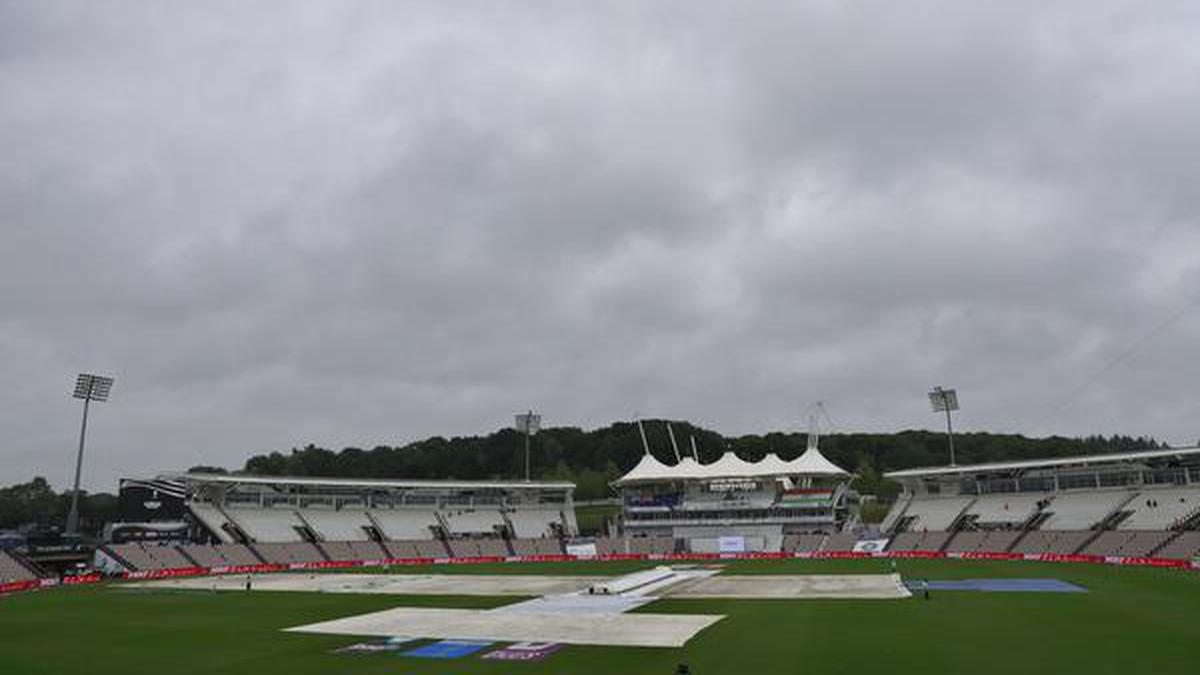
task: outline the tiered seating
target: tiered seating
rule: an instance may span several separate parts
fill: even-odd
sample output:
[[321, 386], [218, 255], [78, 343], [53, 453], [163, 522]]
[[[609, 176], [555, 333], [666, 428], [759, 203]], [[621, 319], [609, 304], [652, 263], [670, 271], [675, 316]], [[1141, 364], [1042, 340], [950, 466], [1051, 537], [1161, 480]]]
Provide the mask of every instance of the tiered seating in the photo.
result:
[[623, 554], [628, 552], [625, 545], [625, 539], [618, 537], [599, 537], [595, 539], [596, 550], [598, 555], [619, 554]]
[[387, 509], [377, 509], [368, 510], [371, 517], [378, 523], [383, 534], [387, 539], [399, 541], [425, 539], [429, 539], [433, 536], [431, 527], [439, 525], [436, 513], [431, 509], [409, 509], [405, 508]]
[[319, 550], [313, 545], [309, 543], [255, 543], [254, 548], [268, 563], [281, 564], [315, 562], [322, 562], [326, 560]]
[[1091, 537], [1096, 533], [1092, 531], [1082, 530], [1074, 530], [1070, 531], [1030, 531], [1017, 543], [1011, 552], [1025, 554], [1053, 554], [1066, 555], [1075, 553]]
[[554, 538], [547, 538], [527, 539], [513, 539], [511, 542], [514, 552], [518, 555], [555, 555], [562, 554], [563, 550], [559, 541]]
[[1175, 540], [1174, 540], [1157, 552], [1156, 557], [1190, 560], [1200, 555], [1200, 532], [1194, 531], [1182, 532]]
[[972, 502], [973, 497], [946, 497], [936, 498], [913, 499], [904, 515], [905, 519], [915, 517], [907, 529], [914, 532], [919, 531], [946, 531]]
[[639, 554], [667, 554], [674, 553], [675, 549], [675, 543], [673, 537], [664, 535], [658, 535], [656, 536], [637, 536], [629, 538], [629, 552]]
[[969, 553], [982, 552], [1006, 552], [1021, 535], [1021, 531], [961, 531], [954, 535], [945, 550], [949, 552]]
[[300, 511], [300, 515], [318, 535], [322, 539], [328, 541], [366, 541], [370, 539], [366, 529], [372, 525], [364, 510], [358, 509], [327, 510], [323, 509], [308, 508]]
[[493, 534], [505, 525], [503, 517], [499, 510], [492, 509], [480, 510], [464, 510], [450, 510], [442, 512], [443, 518], [450, 532], [454, 534]]
[[201, 502], [190, 502], [188, 506], [193, 515], [224, 543], [232, 543], [234, 540], [224, 526], [229, 521], [216, 507], [210, 504]]
[[254, 565], [262, 562], [247, 546], [240, 544], [218, 544], [213, 547], [216, 552], [225, 560], [228, 565]]
[[818, 551], [825, 540], [826, 534], [789, 534], [784, 536], [782, 544], [782, 548], [783, 552], [791, 553], [802, 552], [813, 552]]
[[166, 569], [157, 559], [153, 557], [138, 543], [112, 544], [108, 548], [129, 566], [138, 571]]
[[820, 550], [822, 551], [839, 552], [852, 551], [858, 540], [856, 535], [851, 533], [835, 533], [828, 536]]
[[184, 553], [202, 567], [223, 567], [230, 564], [218, 551], [215, 547], [207, 545], [184, 545], [179, 547]]
[[447, 543], [451, 551], [452, 557], [477, 557], [481, 555], [477, 541], [470, 539], [460, 539], [458, 540], [448, 540]]
[[495, 538], [484, 538], [482, 539], [452, 539], [447, 542], [450, 547], [454, 557], [509, 556], [509, 551], [503, 539]]
[[1038, 511], [1039, 503], [1048, 498], [1043, 494], [995, 494], [980, 496], [966, 511], [966, 515], [973, 516], [976, 523], [982, 525], [1016, 527], [1026, 522]]
[[143, 544], [145, 551], [158, 562], [161, 569], [175, 569], [193, 567], [193, 563], [180, 553], [178, 549], [173, 545]]
[[889, 550], [896, 551], [939, 551], [950, 537], [950, 533], [944, 532], [934, 532], [905, 532], [895, 535], [890, 544]]
[[553, 532], [552, 524], [563, 524], [562, 512], [556, 508], [537, 508], [535, 509], [524, 509], [508, 511], [506, 515], [513, 528], [515, 536], [519, 538], [540, 538]]
[[352, 541], [347, 543], [355, 557], [354, 560], [377, 560], [389, 557], [387, 553], [380, 544], [372, 541]]
[[386, 541], [380, 543], [387, 554], [387, 557], [397, 559], [405, 559], [423, 557], [419, 555], [413, 542], [401, 541]]
[[1125, 505], [1124, 509], [1133, 510], [1132, 514], [1118, 525], [1118, 530], [1166, 530], [1176, 525], [1179, 521], [1200, 511], [1200, 489], [1192, 488], [1170, 488], [1168, 489], [1151, 489], [1143, 491]]
[[1172, 536], [1173, 532], [1119, 531], [1103, 532], [1081, 552], [1082, 554], [1108, 556], [1137, 557], [1148, 556], [1151, 551], [1160, 546]]
[[326, 541], [318, 543], [318, 546], [330, 560], [337, 561], [354, 561], [360, 559], [347, 542], [333, 542]]
[[283, 542], [304, 542], [303, 538], [296, 528], [305, 526], [291, 508], [234, 508], [226, 507], [225, 512], [242, 530], [256, 542], [278, 543]]
[[446, 558], [449, 554], [440, 540], [426, 540], [392, 541], [381, 542], [391, 558], [403, 559], [408, 558]]
[[1129, 498], [1131, 493], [1123, 490], [1112, 490], [1100, 492], [1072, 492], [1057, 494], [1045, 509], [1049, 516], [1040, 526], [1042, 530], [1087, 530], [1097, 525]]
[[18, 560], [7, 552], [0, 548], [0, 582], [30, 581], [36, 579], [37, 575]]

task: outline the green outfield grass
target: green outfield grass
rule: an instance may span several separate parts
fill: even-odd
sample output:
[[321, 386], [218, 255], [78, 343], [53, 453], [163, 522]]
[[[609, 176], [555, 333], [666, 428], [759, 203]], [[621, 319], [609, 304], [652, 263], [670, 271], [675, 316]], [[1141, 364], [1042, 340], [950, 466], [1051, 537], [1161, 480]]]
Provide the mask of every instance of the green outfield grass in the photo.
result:
[[[0, 598], [0, 661], [4, 672], [19, 675], [46, 673], [144, 674], [286, 673], [290, 675], [394, 673], [672, 674], [677, 661], [687, 660], [696, 674], [894, 673], [1063, 674], [1163, 675], [1200, 673], [1200, 574], [1186, 571], [1016, 562], [905, 560], [898, 563], [904, 576], [934, 579], [1050, 577], [1070, 581], [1090, 590], [1085, 594], [937, 592], [931, 601], [753, 601], [661, 600], [638, 610], [659, 613], [721, 613], [729, 617], [701, 634], [681, 650], [569, 646], [543, 663], [488, 662], [475, 657], [433, 662], [392, 655], [334, 655], [328, 651], [355, 642], [352, 638], [282, 633], [281, 628], [404, 605], [485, 608], [513, 602], [513, 598], [429, 597], [253, 592], [162, 592], [123, 588], [121, 584], [55, 590]], [[625, 573], [646, 563], [536, 563], [468, 566], [454, 565], [394, 569], [414, 572], [571, 574]], [[725, 566], [726, 574], [803, 574], [888, 572], [887, 560], [811, 561], [746, 561]]]

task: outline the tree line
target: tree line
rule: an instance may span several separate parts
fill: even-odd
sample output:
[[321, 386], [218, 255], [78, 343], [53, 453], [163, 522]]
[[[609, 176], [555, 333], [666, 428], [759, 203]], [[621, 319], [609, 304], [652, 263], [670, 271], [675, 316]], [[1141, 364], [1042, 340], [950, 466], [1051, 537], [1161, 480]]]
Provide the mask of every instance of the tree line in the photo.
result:
[[[242, 471], [254, 474], [339, 477], [484, 480], [517, 479], [523, 477], [523, 435], [507, 428], [483, 436], [434, 437], [400, 446], [379, 446], [369, 449], [351, 447], [336, 451], [313, 445], [253, 456], [246, 462]], [[643, 453], [642, 441], [635, 423], [620, 422], [590, 431], [574, 427], [545, 428], [534, 437], [531, 450], [534, 479], [545, 480], [569, 479], [577, 484], [576, 498], [582, 500], [611, 497], [610, 483], [635, 465]], [[857, 475], [856, 488], [887, 501], [897, 493], [900, 486], [881, 477], [882, 472], [948, 463], [946, 434], [917, 430], [892, 433], [847, 433], [822, 436], [819, 448], [832, 461]], [[1013, 434], [969, 433], [955, 435], [956, 456], [959, 464], [1072, 456], [1167, 447], [1152, 438], [1123, 436], [1074, 438], [1061, 437], [1031, 438]], [[724, 452], [731, 450], [747, 461], [755, 461], [772, 452], [787, 460], [799, 455], [806, 448], [807, 434], [778, 432], [730, 437], [680, 421], [671, 421], [681, 454], [689, 454], [693, 437], [701, 463], [713, 462]], [[664, 420], [646, 420], [644, 426], [652, 455], [668, 464], [676, 461]]]

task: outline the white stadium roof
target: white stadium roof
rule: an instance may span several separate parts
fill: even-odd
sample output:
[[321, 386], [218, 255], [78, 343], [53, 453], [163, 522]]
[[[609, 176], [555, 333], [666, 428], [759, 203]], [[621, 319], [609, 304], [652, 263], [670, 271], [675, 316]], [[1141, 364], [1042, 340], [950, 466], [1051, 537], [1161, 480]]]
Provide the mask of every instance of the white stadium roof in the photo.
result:
[[479, 481], [403, 480], [379, 479], [300, 477], [189, 473], [162, 473], [159, 478], [201, 484], [253, 485], [369, 489], [424, 489], [479, 490], [493, 489], [504, 490], [567, 490], [575, 488], [575, 484], [570, 482]]
[[1054, 458], [953, 466], [925, 467], [888, 472], [883, 475], [890, 479], [944, 476], [952, 475], [1018, 471], [1035, 469], [1113, 463], [1125, 463], [1147, 460], [1200, 455], [1200, 446], [1190, 448], [1176, 448]]
[[664, 464], [649, 454], [644, 454], [639, 462], [627, 473], [615, 481], [615, 485], [635, 483], [717, 479], [722, 478], [756, 478], [799, 475], [816, 476], [848, 476], [847, 472], [824, 457], [817, 449], [812, 448], [793, 460], [784, 461], [772, 452], [757, 462], [747, 462], [731, 451], [724, 453], [717, 461], [702, 465], [690, 456], [673, 465]]

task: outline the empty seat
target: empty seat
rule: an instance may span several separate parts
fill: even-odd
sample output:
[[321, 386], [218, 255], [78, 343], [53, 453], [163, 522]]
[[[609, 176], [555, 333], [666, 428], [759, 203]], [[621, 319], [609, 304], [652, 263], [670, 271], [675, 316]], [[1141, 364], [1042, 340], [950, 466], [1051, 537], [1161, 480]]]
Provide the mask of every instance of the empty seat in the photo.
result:
[[1157, 553], [1157, 557], [1191, 560], [1200, 555], [1200, 532], [1192, 531], [1180, 533], [1178, 537], [1166, 545]]
[[973, 498], [969, 497], [928, 497], [912, 499], [904, 515], [905, 520], [911, 519], [907, 531], [946, 531], [950, 527], [970, 504]]
[[233, 543], [233, 538], [224, 526], [230, 521], [213, 505], [202, 502], [188, 502], [188, 508], [192, 515], [223, 543]]
[[1037, 555], [1045, 554], [1068, 555], [1076, 553], [1095, 532], [1086, 530], [1074, 530], [1070, 531], [1028, 531], [1012, 549], [1014, 553]]
[[948, 532], [904, 532], [896, 535], [891, 541], [889, 550], [894, 551], [940, 551], [942, 547], [950, 536]]
[[433, 535], [432, 527], [439, 525], [436, 513], [429, 509], [410, 509], [406, 508], [384, 509], [380, 508], [368, 510], [373, 519], [378, 523], [384, 537], [390, 540], [400, 541], [424, 539], [431, 539]]
[[1168, 540], [1174, 533], [1167, 532], [1128, 531], [1119, 530], [1104, 532], [1086, 547], [1082, 553], [1092, 555], [1127, 557], [1145, 557]]
[[301, 517], [322, 540], [329, 541], [366, 541], [370, 539], [366, 528], [373, 526], [363, 509], [341, 509], [343, 510], [304, 509], [299, 512]]
[[165, 569], [164, 565], [145, 550], [140, 543], [110, 544], [108, 549], [136, 571], [158, 570]]
[[319, 548], [324, 551], [325, 555], [331, 560], [336, 561], [354, 561], [359, 560], [358, 554], [353, 550], [347, 542], [331, 542], [328, 541], [319, 543]]
[[36, 579], [37, 575], [14, 556], [10, 555], [7, 551], [0, 549], [0, 582], [6, 582], [29, 581]]
[[852, 551], [858, 540], [856, 535], [852, 533], [835, 533], [828, 536], [820, 550], [830, 552], [845, 552]]
[[225, 559], [228, 565], [239, 566], [261, 564], [262, 561], [245, 545], [241, 544], [219, 544], [212, 546], [214, 550]]
[[508, 520], [511, 524], [516, 538], [538, 538], [554, 533], [554, 525], [563, 526], [562, 511], [557, 508], [537, 507], [539, 508], [517, 508], [506, 513]]
[[326, 561], [326, 559], [314, 545], [307, 543], [257, 543], [253, 546], [264, 559], [274, 564], [309, 563]]
[[407, 559], [423, 557], [418, 551], [414, 542], [406, 541], [385, 541], [382, 545], [390, 558], [397, 559]]
[[1056, 494], [1045, 510], [1049, 516], [1040, 525], [1041, 530], [1070, 531], [1086, 530], [1096, 526], [1103, 521], [1116, 509], [1130, 498], [1131, 492], [1123, 490], [1111, 490], [1095, 492], [1072, 492]]
[[1005, 553], [1022, 534], [1022, 531], [964, 531], [956, 534], [945, 548], [949, 552], [972, 553]]
[[1047, 499], [1046, 495], [1039, 493], [1032, 494], [995, 494], [982, 496], [975, 500], [965, 512], [966, 516], [973, 516], [976, 523], [983, 525], [993, 525], [1014, 527], [1023, 524], [1035, 515], [1039, 509], [1039, 504]]
[[297, 528], [305, 527], [303, 523], [291, 508], [268, 508], [226, 507], [224, 511], [232, 521], [255, 542], [271, 543], [292, 542], [303, 542], [304, 538]]
[[506, 523], [499, 509], [459, 509], [444, 511], [442, 515], [448, 529], [453, 534], [495, 534], [498, 528], [502, 529]]
[[1183, 488], [1148, 489], [1141, 492], [1124, 506], [1122, 510], [1131, 510], [1132, 514], [1118, 525], [1119, 530], [1141, 531], [1166, 530], [1178, 524], [1182, 521], [1200, 512], [1200, 488]]
[[186, 545], [179, 547], [183, 552], [197, 564], [203, 567], [223, 567], [229, 564], [213, 546], [201, 544], [196, 545]]

